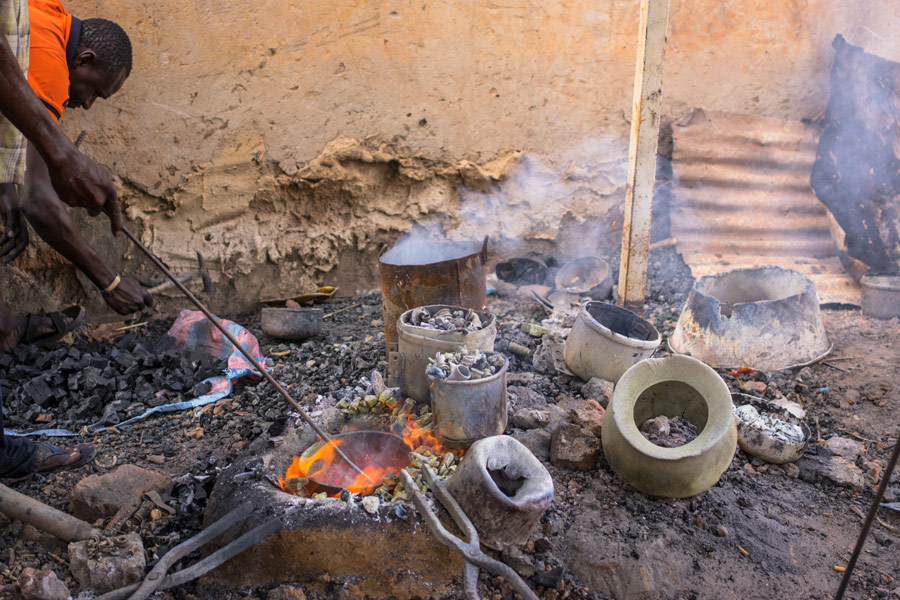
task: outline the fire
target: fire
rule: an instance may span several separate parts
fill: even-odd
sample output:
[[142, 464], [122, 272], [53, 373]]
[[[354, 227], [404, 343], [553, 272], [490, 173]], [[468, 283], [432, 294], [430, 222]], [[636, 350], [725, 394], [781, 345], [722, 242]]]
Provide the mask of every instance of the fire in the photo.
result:
[[[281, 489], [296, 494], [312, 480], [336, 488], [343, 488], [352, 493], [371, 494], [381, 485], [393, 486], [391, 481], [403, 466], [414, 468], [412, 464], [397, 466], [395, 457], [392, 465], [386, 456], [354, 455], [352, 459], [363, 473], [356, 473], [334, 450], [344, 444], [346, 440], [338, 438], [322, 444], [314, 453], [307, 457], [295, 457], [283, 477], [278, 477]], [[403, 410], [392, 426], [393, 433], [401, 438], [417, 460], [430, 456], [439, 458], [448, 454], [432, 431], [430, 421], [423, 414], [419, 417], [426, 425], [420, 425], [411, 413]], [[464, 452], [450, 450], [458, 458]], [[340, 495], [334, 492], [332, 496]]]
[[414, 420], [410, 414], [406, 415], [407, 422], [406, 426], [399, 432], [395, 431], [411, 448], [417, 450], [424, 446], [430, 449], [433, 453], [438, 454], [443, 453], [444, 449], [437, 437], [433, 435], [431, 427], [422, 427]]
[[345, 441], [338, 439], [324, 444], [310, 456], [306, 458], [295, 456], [284, 477], [279, 477], [279, 485], [284, 489], [285, 483], [293, 479], [314, 479], [322, 483], [336, 487], [342, 487], [353, 493], [361, 493], [365, 495], [371, 493], [383, 478], [390, 473], [390, 469], [369, 463], [372, 457], [367, 454], [361, 460], [355, 461], [362, 471], [354, 476], [350, 483], [345, 483], [354, 470], [336, 454], [335, 448], [340, 446]]

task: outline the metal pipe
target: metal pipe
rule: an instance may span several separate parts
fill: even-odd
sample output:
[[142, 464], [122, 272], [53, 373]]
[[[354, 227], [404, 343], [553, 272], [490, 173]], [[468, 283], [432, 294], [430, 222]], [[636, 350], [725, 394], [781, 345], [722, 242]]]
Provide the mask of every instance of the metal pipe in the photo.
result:
[[892, 454], [883, 473], [881, 481], [870, 509], [865, 520], [846, 570], [843, 575], [839, 587], [835, 596], [835, 600], [841, 600], [848, 585], [850, 578], [868, 535], [893, 472], [900, 456], [900, 435], [898, 435]]
[[67, 542], [80, 541], [88, 539], [95, 535], [99, 535], [99, 531], [95, 529], [88, 523], [66, 513], [51, 507], [39, 501], [0, 484], [0, 512], [8, 516], [31, 525]]
[[303, 409], [257, 360], [221, 325], [219, 321], [193, 293], [188, 290], [154, 253], [141, 242], [127, 227], [123, 227], [122, 231], [154, 264], [205, 316], [233, 345], [244, 357], [288, 402], [299, 414], [302, 418], [326, 444], [331, 445], [338, 456], [348, 464], [351, 468], [374, 484], [375, 482], [342, 452], [339, 447], [332, 442], [330, 437], [313, 421]]

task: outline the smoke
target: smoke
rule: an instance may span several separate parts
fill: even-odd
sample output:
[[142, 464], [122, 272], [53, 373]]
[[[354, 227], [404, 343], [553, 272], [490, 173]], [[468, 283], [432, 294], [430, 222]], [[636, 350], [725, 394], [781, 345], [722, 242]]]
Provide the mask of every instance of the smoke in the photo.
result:
[[517, 164], [488, 192], [475, 191], [464, 187], [459, 188], [459, 210], [454, 216], [436, 215], [417, 223], [390, 251], [394, 260], [400, 257], [416, 260], [420, 242], [441, 240], [460, 241], [481, 241], [486, 235], [489, 239], [492, 254], [509, 256], [523, 253], [537, 244], [548, 245], [559, 252], [586, 255], [596, 252], [597, 247], [608, 246], [610, 231], [614, 228], [615, 214], [620, 214], [623, 200], [627, 161], [627, 141], [612, 136], [587, 139], [556, 156], [523, 155]]

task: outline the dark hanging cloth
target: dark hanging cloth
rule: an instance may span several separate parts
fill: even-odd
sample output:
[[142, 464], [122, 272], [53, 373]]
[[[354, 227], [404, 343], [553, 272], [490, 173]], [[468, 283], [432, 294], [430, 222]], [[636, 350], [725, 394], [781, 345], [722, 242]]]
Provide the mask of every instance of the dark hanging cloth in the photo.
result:
[[900, 264], [900, 236], [898, 232], [900, 209], [900, 64], [864, 52], [862, 48], [848, 44], [840, 34], [832, 43], [835, 53], [830, 82], [830, 95], [824, 126], [811, 175], [811, 185], [820, 201], [827, 207], [845, 233], [846, 253], [869, 267], [871, 272], [894, 273]]

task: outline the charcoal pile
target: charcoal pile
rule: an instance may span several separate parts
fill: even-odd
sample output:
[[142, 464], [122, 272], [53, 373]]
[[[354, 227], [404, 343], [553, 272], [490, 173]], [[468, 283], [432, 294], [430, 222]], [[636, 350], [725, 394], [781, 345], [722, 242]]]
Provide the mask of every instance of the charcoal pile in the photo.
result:
[[164, 334], [171, 322], [163, 321], [153, 324], [153, 331], [131, 331], [109, 342], [80, 337], [71, 347], [61, 343], [55, 347], [44, 349], [32, 345], [16, 346], [7, 354], [0, 355], [0, 377], [6, 413], [10, 426], [24, 430], [39, 428], [63, 428], [74, 430], [97, 423], [111, 427], [150, 408], [193, 398], [206, 392], [200, 381], [224, 372], [225, 362], [202, 352], [184, 352], [174, 347], [173, 340]]

